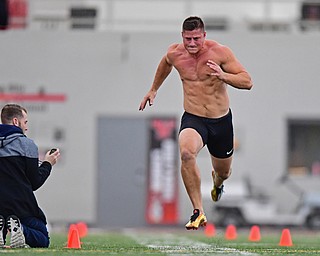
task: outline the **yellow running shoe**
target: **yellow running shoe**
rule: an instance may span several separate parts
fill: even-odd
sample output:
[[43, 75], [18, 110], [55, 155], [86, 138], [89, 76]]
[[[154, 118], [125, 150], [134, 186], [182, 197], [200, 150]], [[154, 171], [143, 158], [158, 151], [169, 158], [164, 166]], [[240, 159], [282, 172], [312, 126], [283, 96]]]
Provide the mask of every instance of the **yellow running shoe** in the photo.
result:
[[200, 213], [199, 209], [194, 209], [193, 214], [190, 219], [188, 223], [185, 226], [187, 230], [191, 230], [191, 229], [196, 230], [200, 227], [198, 226], [206, 226], [207, 222], [207, 221], [206, 217], [204, 213]]
[[223, 192], [224, 185], [223, 185], [219, 188], [214, 185], [213, 189], [211, 191], [211, 196], [212, 200], [216, 202], [219, 201], [222, 195], [222, 194], [224, 191]]
[[223, 191], [224, 185], [220, 185], [222, 186], [220, 188], [215, 186], [215, 173], [216, 172], [212, 171], [213, 184], [213, 189], [211, 191], [211, 196], [212, 200], [216, 202], [219, 201], [222, 195]]

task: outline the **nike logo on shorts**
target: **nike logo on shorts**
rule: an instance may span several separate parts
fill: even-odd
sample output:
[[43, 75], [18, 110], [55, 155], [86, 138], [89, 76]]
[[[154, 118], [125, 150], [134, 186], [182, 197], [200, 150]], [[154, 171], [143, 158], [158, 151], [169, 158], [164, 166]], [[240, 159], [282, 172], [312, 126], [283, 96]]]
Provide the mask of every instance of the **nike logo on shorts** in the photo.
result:
[[227, 156], [228, 155], [232, 154], [233, 150], [232, 148], [231, 150], [226, 152]]

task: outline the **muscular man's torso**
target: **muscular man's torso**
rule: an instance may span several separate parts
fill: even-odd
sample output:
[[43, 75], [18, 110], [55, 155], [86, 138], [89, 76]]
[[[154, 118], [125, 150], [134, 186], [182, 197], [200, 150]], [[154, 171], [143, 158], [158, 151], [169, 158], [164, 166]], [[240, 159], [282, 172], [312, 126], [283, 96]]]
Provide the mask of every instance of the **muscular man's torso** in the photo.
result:
[[222, 46], [212, 41], [207, 41], [199, 54], [195, 56], [188, 53], [182, 44], [179, 44], [172, 46], [167, 55], [169, 60], [177, 70], [180, 76], [182, 82], [184, 95], [184, 108], [186, 112], [196, 115], [205, 117], [216, 118], [226, 115], [229, 109], [229, 98], [227, 93], [226, 84], [215, 76], [211, 76], [211, 70], [206, 64], [209, 59], [214, 61], [219, 65], [221, 65], [223, 61], [223, 51]]

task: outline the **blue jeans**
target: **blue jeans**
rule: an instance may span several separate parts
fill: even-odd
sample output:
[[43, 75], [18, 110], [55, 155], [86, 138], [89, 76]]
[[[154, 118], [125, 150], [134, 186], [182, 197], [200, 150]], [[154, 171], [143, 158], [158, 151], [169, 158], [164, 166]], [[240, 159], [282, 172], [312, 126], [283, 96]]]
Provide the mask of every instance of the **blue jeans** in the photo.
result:
[[20, 221], [23, 227], [23, 232], [25, 237], [26, 243], [27, 244], [31, 247], [49, 247], [50, 239], [46, 225], [43, 221], [37, 218], [33, 217], [28, 217], [20, 219]]

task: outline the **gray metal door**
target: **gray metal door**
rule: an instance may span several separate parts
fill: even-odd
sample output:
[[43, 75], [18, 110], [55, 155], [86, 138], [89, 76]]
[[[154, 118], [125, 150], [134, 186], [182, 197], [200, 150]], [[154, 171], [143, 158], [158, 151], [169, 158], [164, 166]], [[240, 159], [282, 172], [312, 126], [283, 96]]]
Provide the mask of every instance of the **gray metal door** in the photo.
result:
[[135, 227], [145, 225], [146, 178], [147, 169], [148, 125], [147, 120], [134, 118], [100, 117], [98, 120], [98, 128], [97, 141], [98, 147], [97, 156], [98, 160], [97, 191], [97, 224], [101, 227], [115, 228], [128, 227]]

